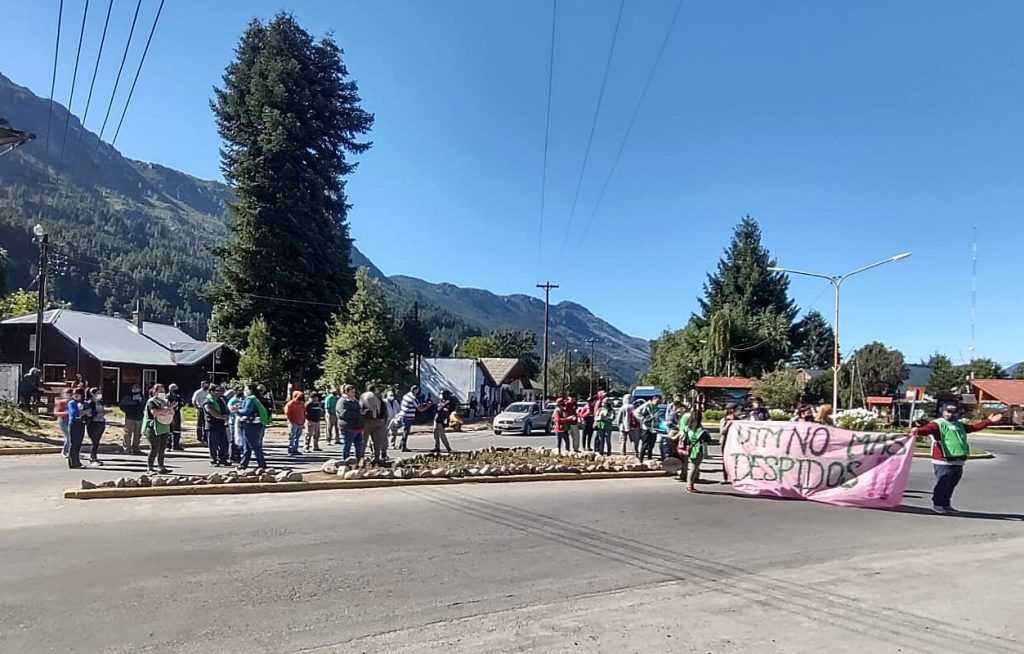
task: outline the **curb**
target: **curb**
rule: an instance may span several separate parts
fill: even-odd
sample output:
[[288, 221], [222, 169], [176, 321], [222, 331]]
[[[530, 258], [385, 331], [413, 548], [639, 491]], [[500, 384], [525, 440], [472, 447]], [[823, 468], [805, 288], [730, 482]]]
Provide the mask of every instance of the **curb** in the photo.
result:
[[452, 478], [435, 478], [334, 480], [266, 483], [238, 483], [207, 485], [118, 488], [68, 489], [64, 491], [63, 499], [98, 499], [198, 495], [224, 495], [295, 492], [327, 490], [460, 484], [471, 483], [510, 483], [544, 481], [566, 481], [596, 479], [619, 479], [665, 477], [667, 472], [656, 470], [652, 471], [594, 472], [586, 473], [550, 473], [523, 475]]
[[[994, 459], [995, 455], [987, 451], [981, 451], [975, 452], [973, 451], [968, 455], [967, 460], [986, 459]], [[912, 457], [922, 459], [931, 459], [931, 452], [915, 452]]]
[[[42, 447], [10, 447], [8, 448], [0, 447], [0, 456], [28, 455], [37, 454], [60, 454], [63, 450], [62, 446], [46, 446]], [[206, 448], [207, 446], [201, 443], [188, 443], [183, 445], [184, 449]], [[100, 453], [126, 454], [122, 451], [116, 450], [112, 452], [101, 449]], [[148, 451], [147, 447], [143, 451]]]

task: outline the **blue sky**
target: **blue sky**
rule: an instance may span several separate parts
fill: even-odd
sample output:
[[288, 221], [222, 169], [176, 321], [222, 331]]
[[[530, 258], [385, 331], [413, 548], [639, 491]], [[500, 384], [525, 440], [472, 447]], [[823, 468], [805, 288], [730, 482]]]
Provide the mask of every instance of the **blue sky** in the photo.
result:
[[[561, 0], [558, 4], [543, 240], [538, 249], [551, 7], [550, 0], [510, 2], [383, 0], [372, 2], [168, 0], [117, 146], [128, 156], [162, 163], [202, 177], [219, 178], [218, 139], [208, 102], [247, 20], [290, 9], [313, 34], [334, 31], [367, 109], [375, 113], [374, 145], [349, 183], [352, 233], [359, 247], [385, 271], [503, 292], [537, 294], [534, 284], [549, 278], [562, 285], [552, 298], [578, 301], [625, 331], [645, 338], [684, 324], [735, 223], [748, 212], [760, 221], [767, 244], [782, 265], [836, 274], [908, 249], [912, 258], [857, 277], [844, 289], [844, 350], [875, 339], [902, 349], [912, 362], [938, 349], [957, 359], [970, 356], [971, 227], [977, 224], [979, 237], [976, 353], [1006, 362], [1024, 359], [1019, 333], [1024, 311], [1017, 254], [1024, 239], [1024, 86], [1019, 75], [1024, 66], [1024, 2], [991, 0], [984, 2], [686, 1], [600, 206], [596, 203], [672, 15], [677, 0], [627, 0], [571, 235], [563, 240], [619, 5], [618, 0]], [[0, 71], [45, 96], [50, 86], [56, 0], [20, 4], [4, 15], [7, 26], [0, 42]], [[108, 94], [135, 3], [116, 0], [96, 97]], [[84, 0], [66, 0], [56, 99], [66, 103]], [[74, 108], [81, 115], [106, 3], [92, 0]], [[793, 279], [792, 294], [799, 305], [831, 315], [832, 297], [824, 281]], [[139, 24], [148, 28], [158, 2], [145, 0]], [[94, 99], [87, 126], [96, 130], [103, 116]]]

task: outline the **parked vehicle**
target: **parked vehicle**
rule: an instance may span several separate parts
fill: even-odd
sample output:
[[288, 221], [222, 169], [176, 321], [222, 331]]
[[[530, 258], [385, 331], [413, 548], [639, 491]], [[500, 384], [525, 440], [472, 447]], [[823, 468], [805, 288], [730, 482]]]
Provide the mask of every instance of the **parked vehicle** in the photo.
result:
[[637, 400], [647, 400], [656, 395], [660, 396], [664, 399], [664, 394], [657, 387], [651, 386], [636, 386], [631, 393], [631, 400], [635, 402]]
[[507, 432], [520, 433], [524, 435], [530, 435], [533, 431], [542, 430], [546, 435], [552, 432], [553, 411], [546, 408], [542, 408], [539, 402], [518, 402], [511, 404], [495, 417], [492, 424], [495, 436]]

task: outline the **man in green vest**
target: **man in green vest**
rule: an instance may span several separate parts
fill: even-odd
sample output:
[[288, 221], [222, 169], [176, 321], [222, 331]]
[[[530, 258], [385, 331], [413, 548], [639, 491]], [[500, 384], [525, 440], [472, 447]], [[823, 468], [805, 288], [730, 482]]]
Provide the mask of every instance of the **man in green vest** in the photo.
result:
[[933, 509], [936, 513], [947, 514], [957, 512], [951, 505], [951, 497], [963, 474], [963, 467], [970, 452], [967, 434], [984, 429], [1003, 420], [1001, 414], [994, 414], [983, 420], [970, 424], [960, 421], [960, 408], [955, 404], [949, 403], [942, 408], [941, 417], [921, 427], [914, 427], [911, 432], [914, 436], [930, 436], [933, 440], [931, 455], [936, 481], [933, 493]]

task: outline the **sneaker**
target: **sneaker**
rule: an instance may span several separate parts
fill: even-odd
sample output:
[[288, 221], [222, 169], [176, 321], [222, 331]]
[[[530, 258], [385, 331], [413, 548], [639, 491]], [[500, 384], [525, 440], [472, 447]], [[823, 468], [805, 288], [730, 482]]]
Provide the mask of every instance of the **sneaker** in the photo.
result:
[[947, 513], [953, 514], [958, 513], [959, 513], [959, 511], [950, 505], [945, 507]]
[[411, 452], [410, 448], [404, 447], [400, 449], [402, 450], [400, 451], [405, 452]]
[[319, 446], [317, 446], [313, 448], [313, 451], [320, 452], [318, 451], [322, 451], [322, 450]]
[[697, 489], [693, 487], [687, 487], [686, 490], [687, 493], [698, 494], [702, 492]]
[[170, 474], [171, 470], [165, 467], [161, 467], [159, 470], [160, 475], [161, 474]]
[[90, 466], [94, 466], [101, 467], [104, 465], [103, 462], [97, 459], [94, 459], [90, 460]]
[[935, 513], [942, 514], [948, 514], [949, 510], [945, 507], [935, 505], [931, 508]]

